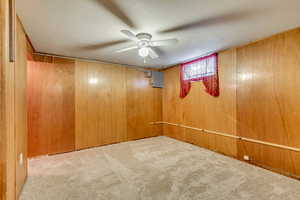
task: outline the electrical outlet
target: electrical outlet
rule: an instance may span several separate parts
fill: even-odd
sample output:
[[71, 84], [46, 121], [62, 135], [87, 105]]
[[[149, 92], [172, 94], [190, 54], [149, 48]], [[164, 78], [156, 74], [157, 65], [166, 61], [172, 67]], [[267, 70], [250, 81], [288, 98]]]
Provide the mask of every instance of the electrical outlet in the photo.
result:
[[23, 157], [23, 153], [20, 153], [19, 156], [19, 164], [22, 165], [23, 165], [23, 159], [24, 161]]
[[243, 158], [245, 161], [250, 161], [250, 157], [248, 155], [244, 155]]

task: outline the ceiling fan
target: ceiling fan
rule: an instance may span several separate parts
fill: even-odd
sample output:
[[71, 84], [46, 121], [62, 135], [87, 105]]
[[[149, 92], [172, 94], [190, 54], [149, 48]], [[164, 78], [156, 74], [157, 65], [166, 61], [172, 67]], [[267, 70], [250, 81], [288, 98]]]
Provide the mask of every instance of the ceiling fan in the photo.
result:
[[[136, 44], [129, 47], [117, 50], [116, 52], [124, 52], [137, 49], [140, 56], [144, 58], [144, 62], [146, 57], [154, 58], [158, 58], [160, 53], [156, 51], [156, 47], [171, 45], [175, 44], [179, 41], [176, 39], [160, 40], [156, 41], [152, 41], [152, 35], [148, 33], [141, 33], [135, 34], [128, 30], [121, 30], [122, 34], [127, 37], [127, 39], [104, 42], [105, 43], [95, 43], [82, 46], [79, 48], [86, 50], [97, 50], [116, 45], [128, 42], [128, 38]], [[173, 33], [192, 30], [220, 24], [226, 24], [226, 23], [243, 19], [253, 15], [257, 15], [257, 12], [251, 10], [245, 11], [238, 11], [216, 15], [185, 24], [178, 25], [174, 27], [170, 27], [166, 29], [156, 31], [157, 33], [162, 34]], [[119, 4], [122, 0], [92, 0], [106, 10], [125, 24], [128, 28], [135, 29], [139, 29], [136, 25], [122, 8]]]
[[141, 33], [135, 34], [132, 32], [128, 30], [121, 30], [121, 33], [126, 37], [132, 41], [136, 43], [137, 44], [121, 49], [117, 50], [118, 53], [124, 52], [136, 49], [138, 49], [138, 54], [143, 58], [145, 58], [149, 56], [153, 59], [160, 57], [153, 47], [157, 47], [164, 46], [173, 45], [179, 42], [178, 41], [177, 39], [155, 40], [150, 40], [152, 39], [152, 35], [148, 33]]

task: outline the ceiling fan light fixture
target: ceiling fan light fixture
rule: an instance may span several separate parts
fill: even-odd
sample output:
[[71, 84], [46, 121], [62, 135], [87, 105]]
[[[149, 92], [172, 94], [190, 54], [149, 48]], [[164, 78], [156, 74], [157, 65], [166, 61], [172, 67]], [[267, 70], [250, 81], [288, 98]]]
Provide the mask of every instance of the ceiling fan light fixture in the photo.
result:
[[140, 48], [138, 53], [139, 53], [140, 56], [144, 58], [148, 56], [149, 54], [149, 49], [147, 47], [144, 47]]
[[136, 43], [136, 45], [118, 50], [115, 52], [121, 53], [119, 52], [124, 52], [129, 51], [134, 49], [138, 49], [138, 55], [144, 59], [144, 62], [146, 62], [146, 59], [149, 55], [149, 58], [154, 59], [160, 58], [158, 52], [153, 47], [167, 46], [176, 44], [179, 41], [176, 39], [172, 39], [156, 40], [152, 41], [152, 35], [148, 33], [141, 33], [135, 34], [129, 30], [121, 30], [121, 33], [132, 41]]

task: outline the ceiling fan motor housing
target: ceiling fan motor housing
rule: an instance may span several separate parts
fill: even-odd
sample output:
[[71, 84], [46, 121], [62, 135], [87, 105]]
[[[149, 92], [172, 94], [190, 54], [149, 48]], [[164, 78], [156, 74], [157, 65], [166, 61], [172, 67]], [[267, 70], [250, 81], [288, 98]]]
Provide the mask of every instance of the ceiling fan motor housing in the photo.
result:
[[152, 37], [152, 35], [147, 33], [139, 33], [135, 36], [139, 39], [138, 45], [140, 48], [144, 47], [148, 47], [149, 45], [149, 43]]
[[152, 39], [152, 35], [147, 33], [139, 33], [135, 36], [139, 39], [142, 40], [150, 41]]
[[121, 33], [126, 37], [132, 41], [136, 43], [135, 45], [125, 48], [119, 50], [116, 52], [120, 52], [129, 51], [134, 49], [138, 49], [138, 53], [141, 57], [145, 58], [149, 56], [153, 59], [160, 57], [153, 47], [164, 46], [170, 45], [174, 44], [178, 42], [177, 39], [171, 39], [154, 41], [150, 40], [152, 39], [152, 35], [148, 33], [141, 33], [135, 34], [129, 30], [121, 30]]

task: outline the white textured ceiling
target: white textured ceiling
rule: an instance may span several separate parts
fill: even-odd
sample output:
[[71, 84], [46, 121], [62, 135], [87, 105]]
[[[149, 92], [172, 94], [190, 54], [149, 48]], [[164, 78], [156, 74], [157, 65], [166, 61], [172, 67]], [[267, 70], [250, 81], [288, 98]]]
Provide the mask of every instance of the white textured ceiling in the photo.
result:
[[[138, 66], [153, 67], [165, 67], [195, 58], [212, 51], [216, 51], [235, 46], [240, 45], [300, 26], [300, 0], [113, 0], [17, 0], [17, 12], [33, 45], [38, 52], [91, 59]], [[115, 50], [132, 45], [130, 42], [109, 46], [105, 44], [125, 39], [120, 33], [120, 29], [128, 29], [136, 33], [141, 32], [147, 32], [152, 34], [154, 40], [177, 38], [179, 43], [173, 46], [161, 47], [156, 50], [161, 53], [159, 59], [149, 60], [144, 64], [142, 59], [137, 54], [137, 50], [121, 53], [114, 53]]]

